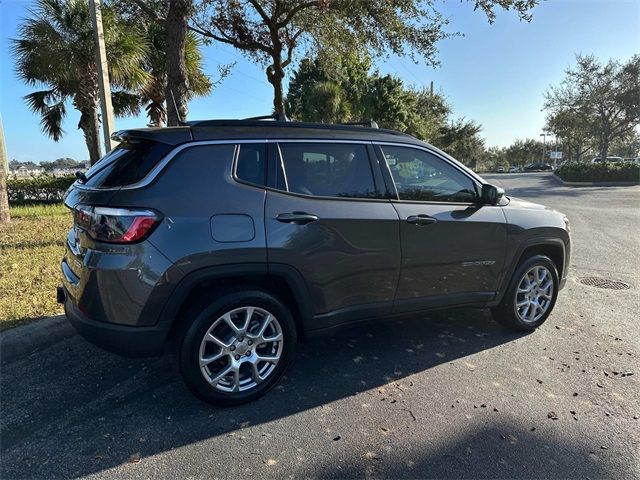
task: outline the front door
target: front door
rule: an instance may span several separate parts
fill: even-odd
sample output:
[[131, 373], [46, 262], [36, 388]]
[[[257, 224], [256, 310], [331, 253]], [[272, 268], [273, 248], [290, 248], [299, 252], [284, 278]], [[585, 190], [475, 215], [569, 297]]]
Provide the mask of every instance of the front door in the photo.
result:
[[394, 310], [398, 312], [486, 301], [493, 298], [503, 266], [506, 243], [506, 223], [501, 207], [478, 204], [478, 184], [466, 173], [451, 162], [425, 149], [407, 146], [380, 145], [378, 151], [386, 162], [397, 196], [392, 202], [399, 215], [402, 252], [402, 266]]
[[382, 178], [378, 168], [375, 178], [370, 159], [371, 146], [363, 143], [300, 142], [283, 142], [274, 148], [270, 170], [275, 173], [271, 180], [273, 188], [267, 192], [265, 211], [266, 233], [269, 263], [293, 266], [303, 275], [309, 291], [315, 318], [313, 328], [321, 328], [370, 316], [388, 314], [391, 310], [400, 271], [400, 251], [398, 217], [395, 209], [382, 193]]

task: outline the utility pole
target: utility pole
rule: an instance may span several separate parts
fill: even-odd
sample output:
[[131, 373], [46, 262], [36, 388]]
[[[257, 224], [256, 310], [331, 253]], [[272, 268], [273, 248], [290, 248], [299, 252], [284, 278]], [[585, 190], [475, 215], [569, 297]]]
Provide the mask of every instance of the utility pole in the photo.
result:
[[0, 119], [0, 226], [9, 223], [10, 219], [10, 213], [8, 201], [7, 182], [7, 176], [9, 171], [8, 166], [8, 157], [6, 151], [4, 139], [4, 133], [1, 116]]
[[90, 13], [93, 25], [96, 45], [96, 61], [98, 76], [98, 80], [102, 118], [101, 118], [103, 130], [105, 149], [107, 153], [115, 146], [111, 139], [111, 135], [115, 129], [115, 125], [112, 105], [110, 83], [108, 69], [101, 12], [101, 0], [89, 0]]
[[545, 164], [546, 148], [546, 136], [551, 134], [547, 132], [543, 132], [543, 133], [539, 135], [543, 137], [543, 148], [542, 161], [541, 163]]

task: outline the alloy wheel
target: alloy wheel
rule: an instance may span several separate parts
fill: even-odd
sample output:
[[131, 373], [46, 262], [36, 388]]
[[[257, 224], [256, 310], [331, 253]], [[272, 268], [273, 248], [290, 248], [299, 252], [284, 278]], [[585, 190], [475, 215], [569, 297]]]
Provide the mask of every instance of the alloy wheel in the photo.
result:
[[545, 267], [541, 265], [534, 265], [521, 277], [516, 291], [515, 306], [515, 310], [518, 317], [525, 323], [535, 323], [547, 312], [552, 302], [554, 290], [554, 282], [551, 272]]
[[234, 309], [220, 316], [206, 332], [200, 344], [199, 355], [200, 370], [206, 381], [216, 390], [227, 393], [240, 392], [250, 390], [267, 379], [274, 371], [281, 358], [283, 347], [283, 334], [281, 326], [276, 317], [266, 310], [258, 307], [248, 306]]

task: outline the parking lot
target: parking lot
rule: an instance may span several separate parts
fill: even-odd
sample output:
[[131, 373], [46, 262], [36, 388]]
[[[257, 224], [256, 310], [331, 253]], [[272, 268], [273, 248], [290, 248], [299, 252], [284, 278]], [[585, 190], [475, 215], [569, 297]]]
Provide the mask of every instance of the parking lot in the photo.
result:
[[[186, 391], [170, 358], [131, 360], [108, 354], [75, 336], [1, 366], [1, 477], [175, 478], [310, 477], [339, 478], [364, 477], [422, 478], [427, 477], [525, 478], [536, 477], [640, 478], [640, 294], [640, 187], [564, 187], [549, 173], [486, 175], [487, 180], [505, 187], [507, 194], [545, 204], [566, 213], [571, 220], [573, 247], [569, 279], [548, 322], [530, 335], [508, 333], [492, 321], [488, 312], [465, 309], [432, 314], [400, 321], [370, 324], [341, 333], [337, 338], [314, 340], [299, 346], [295, 362], [283, 383], [261, 400], [241, 407], [222, 409], [203, 404]], [[624, 290], [599, 289], [579, 282], [586, 276], [625, 281], [631, 288]]]

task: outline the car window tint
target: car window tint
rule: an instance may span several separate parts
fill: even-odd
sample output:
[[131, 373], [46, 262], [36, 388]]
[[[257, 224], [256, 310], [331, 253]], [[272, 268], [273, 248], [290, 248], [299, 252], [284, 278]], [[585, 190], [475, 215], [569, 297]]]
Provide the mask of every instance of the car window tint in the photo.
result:
[[279, 144], [281, 155], [281, 164], [278, 168], [276, 183], [277, 188], [294, 193], [317, 196], [360, 198], [376, 198], [377, 196], [366, 146], [361, 144], [307, 143], [283, 143]]
[[240, 144], [236, 164], [236, 168], [235, 172], [238, 179], [246, 182], [262, 186], [265, 185], [266, 177], [266, 146], [263, 144]]
[[472, 202], [478, 199], [475, 184], [470, 178], [457, 169], [436, 156], [423, 150], [408, 147], [382, 146], [383, 152], [393, 178], [400, 200], [460, 202]]
[[87, 181], [83, 184], [94, 187], [116, 187], [130, 185], [142, 180], [173, 147], [169, 145], [153, 141], [137, 141], [135, 142], [123, 142], [89, 169], [86, 173]]

